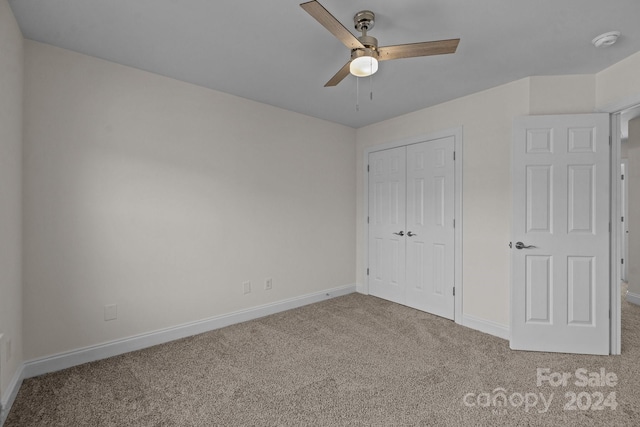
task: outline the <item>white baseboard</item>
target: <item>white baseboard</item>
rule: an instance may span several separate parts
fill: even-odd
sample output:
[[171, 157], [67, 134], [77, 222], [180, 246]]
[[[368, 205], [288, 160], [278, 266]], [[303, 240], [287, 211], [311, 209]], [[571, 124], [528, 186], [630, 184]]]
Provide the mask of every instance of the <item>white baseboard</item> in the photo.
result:
[[4, 425], [4, 423], [15, 400], [21, 385], [24, 378], [24, 365], [21, 365], [20, 367], [14, 375], [7, 389], [7, 392], [0, 403], [0, 426]]
[[640, 305], [640, 294], [635, 293], [628, 291], [627, 292], [625, 298], [627, 301], [631, 303], [636, 305]]
[[462, 325], [479, 331], [485, 333], [507, 340], [511, 339], [510, 338], [510, 331], [509, 327], [495, 322], [475, 317], [464, 313]]
[[82, 364], [122, 354], [213, 330], [262, 317], [340, 296], [346, 295], [356, 291], [356, 284], [351, 284], [284, 300], [202, 320], [152, 332], [75, 350], [25, 362], [24, 367], [24, 379], [68, 368]]
[[361, 284], [356, 284], [356, 292], [362, 294], [367, 295], [369, 294], [367, 289], [366, 289], [365, 285]]

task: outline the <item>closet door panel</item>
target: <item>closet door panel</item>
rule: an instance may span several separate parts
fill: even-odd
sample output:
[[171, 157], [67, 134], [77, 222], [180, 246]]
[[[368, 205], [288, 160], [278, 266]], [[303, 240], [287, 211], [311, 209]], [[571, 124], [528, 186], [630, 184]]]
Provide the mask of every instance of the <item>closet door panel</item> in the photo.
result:
[[454, 139], [451, 137], [407, 146], [407, 219], [406, 296], [406, 305], [450, 319], [454, 318], [454, 297], [453, 293], [454, 279], [454, 181], [455, 171], [453, 154], [454, 148]]
[[398, 148], [371, 153], [369, 157], [369, 288], [370, 294], [398, 303], [405, 304], [406, 296], [405, 291], [406, 279], [406, 244], [405, 240], [406, 222], [406, 147]]

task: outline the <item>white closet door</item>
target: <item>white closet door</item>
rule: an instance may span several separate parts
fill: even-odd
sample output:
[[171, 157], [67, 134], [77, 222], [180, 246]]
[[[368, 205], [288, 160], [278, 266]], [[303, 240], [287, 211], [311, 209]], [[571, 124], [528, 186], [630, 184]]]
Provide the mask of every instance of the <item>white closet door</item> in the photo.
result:
[[455, 194], [454, 137], [448, 137], [392, 149], [371, 153], [369, 160], [369, 294], [447, 318], [454, 319], [455, 301], [453, 292], [455, 265], [454, 239]]
[[369, 288], [370, 294], [398, 303], [405, 304], [405, 261], [406, 245], [404, 236], [406, 221], [406, 147], [398, 148], [371, 153], [369, 157]]
[[408, 146], [407, 151], [407, 229], [406, 233], [407, 251], [406, 274], [406, 305], [450, 319], [454, 318], [455, 300], [453, 292], [454, 282], [454, 166], [454, 137], [450, 137]]

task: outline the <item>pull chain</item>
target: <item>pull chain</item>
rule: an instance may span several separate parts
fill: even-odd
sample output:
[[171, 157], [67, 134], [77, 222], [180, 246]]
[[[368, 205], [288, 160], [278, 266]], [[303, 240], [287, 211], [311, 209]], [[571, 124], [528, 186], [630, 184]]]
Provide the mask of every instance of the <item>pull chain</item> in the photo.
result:
[[359, 112], [359, 82], [360, 78], [358, 77], [356, 77], [356, 112]]
[[[359, 111], [359, 85], [360, 77], [356, 77], [356, 102], [355, 109], [358, 113]], [[370, 92], [370, 101], [373, 101], [373, 74], [369, 74]], [[371, 58], [371, 69], [370, 67], [371, 70], [373, 65], [373, 61]]]
[[[373, 74], [372, 74], [368, 77], [370, 77], [370, 99], [372, 102], [373, 98]], [[371, 62], [372, 64], [372, 59]]]

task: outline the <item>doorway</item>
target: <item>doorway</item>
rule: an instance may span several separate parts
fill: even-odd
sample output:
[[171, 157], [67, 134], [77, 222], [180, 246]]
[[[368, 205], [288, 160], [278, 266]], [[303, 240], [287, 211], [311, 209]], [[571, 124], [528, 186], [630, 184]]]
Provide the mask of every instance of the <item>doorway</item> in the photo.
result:
[[612, 297], [615, 303], [612, 307], [612, 319], [616, 319], [615, 326], [617, 330], [617, 342], [612, 344], [613, 354], [620, 354], [622, 350], [621, 345], [621, 336], [622, 298], [630, 303], [640, 305], [640, 288], [634, 261], [640, 255], [640, 245], [637, 238], [633, 239], [633, 231], [640, 222], [640, 218], [636, 214], [640, 205], [640, 198], [634, 196], [638, 191], [637, 184], [640, 179], [638, 167], [640, 163], [640, 96], [638, 96], [635, 103], [630, 105], [613, 107], [612, 126], [616, 131], [613, 136], [613, 146], [619, 150], [616, 160], [620, 167], [618, 175], [618, 194], [613, 204], [618, 210], [620, 221], [616, 221], [618, 242], [617, 271], [618, 276], [614, 282], [617, 286], [612, 286]]
[[[622, 175], [622, 158], [626, 156], [625, 152], [629, 150], [626, 143], [622, 141], [627, 138], [628, 122], [640, 116], [640, 95], [635, 95], [621, 102], [608, 105], [600, 109], [599, 111], [611, 114], [611, 155], [612, 173], [611, 200], [610, 205], [612, 218], [620, 219], [622, 215], [621, 209]], [[623, 248], [621, 244], [622, 221], [612, 221], [611, 246], [611, 294], [610, 298], [611, 304], [611, 355], [621, 355], [621, 330], [622, 268]], [[633, 164], [629, 164], [625, 179], [629, 192], [633, 191], [633, 178], [628, 173], [634, 170]], [[634, 256], [631, 250], [625, 261], [629, 266], [633, 265]], [[629, 223], [633, 216], [633, 207], [629, 206]], [[631, 294], [627, 293], [626, 298], [629, 302], [634, 302]], [[632, 226], [627, 240], [631, 242]], [[630, 267], [628, 277], [633, 275]], [[626, 200], [628, 205], [633, 196]], [[640, 305], [640, 297], [636, 303]]]

